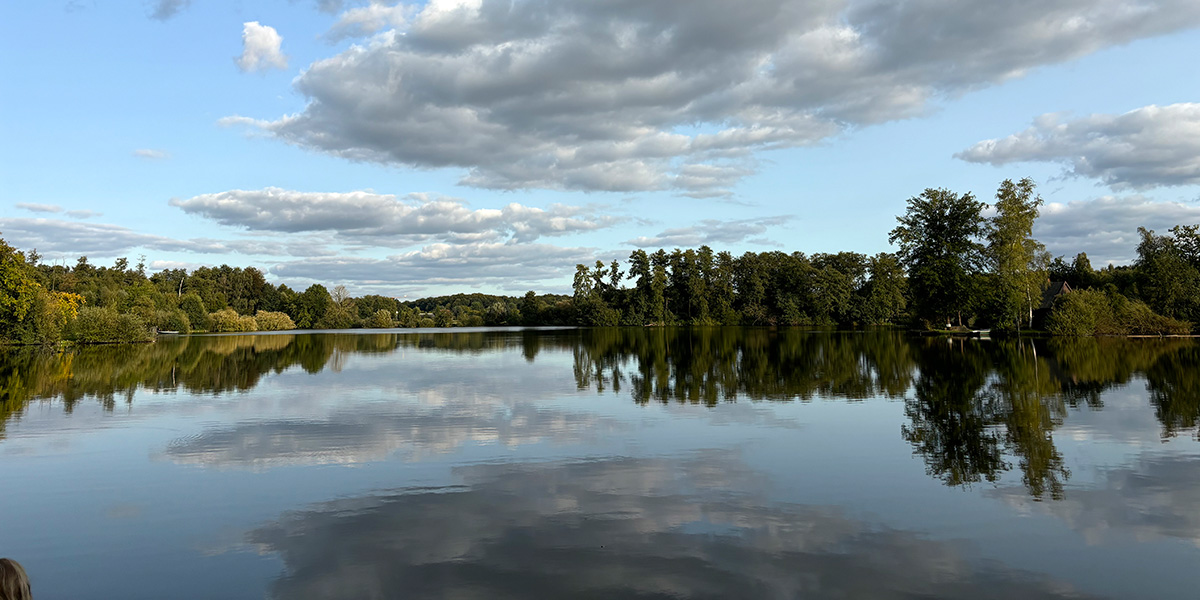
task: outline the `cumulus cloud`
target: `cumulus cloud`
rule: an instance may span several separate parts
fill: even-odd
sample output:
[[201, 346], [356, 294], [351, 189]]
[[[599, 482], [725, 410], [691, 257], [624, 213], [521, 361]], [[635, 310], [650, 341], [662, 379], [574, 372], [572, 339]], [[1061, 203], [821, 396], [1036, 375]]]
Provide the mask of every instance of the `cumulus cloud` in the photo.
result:
[[1072, 119], [1060, 114], [1048, 114], [1038, 117], [1030, 128], [1004, 138], [981, 141], [954, 156], [970, 162], [1003, 165], [1016, 162], [1051, 162], [1064, 164], [1071, 175], [1096, 179], [1116, 189], [1128, 188], [1143, 189], [1156, 187], [1200, 184], [1200, 103], [1183, 103], [1164, 106], [1147, 106], [1120, 115], [1098, 114]]
[[593, 249], [564, 247], [542, 244], [508, 244], [483, 242], [467, 244], [431, 244], [418, 250], [381, 259], [362, 257], [341, 257], [313, 258], [275, 264], [270, 270], [273, 275], [287, 279], [336, 283], [349, 283], [361, 286], [384, 285], [448, 285], [472, 287], [486, 285], [507, 289], [528, 289], [530, 284], [544, 285], [545, 281], [565, 277], [574, 271], [574, 264], [594, 262], [598, 257]]
[[154, 149], [137, 149], [132, 152], [135, 157], [151, 160], [161, 160], [170, 158], [170, 154], [167, 151]]
[[332, 232], [340, 239], [382, 246], [403, 247], [430, 240], [478, 241], [508, 238], [515, 242], [531, 242], [542, 236], [555, 236], [601, 229], [619, 223], [621, 218], [599, 215], [587, 207], [553, 205], [545, 209], [511, 203], [499, 209], [470, 209], [462, 200], [412, 193], [403, 199], [391, 195], [362, 191], [339, 193], [300, 192], [275, 188], [259, 190], [236, 190], [171, 200], [170, 204], [190, 213], [211, 219], [221, 224], [261, 231], [287, 232]]
[[729, 221], [705, 220], [696, 225], [689, 227], [667, 229], [653, 237], [640, 237], [629, 240], [624, 243], [639, 247], [695, 247], [703, 245], [726, 244], [736, 244], [754, 236], [760, 236], [773, 226], [781, 225], [791, 220], [791, 215]]
[[152, 11], [150, 15], [151, 18], [164, 21], [173, 17], [191, 4], [191, 0], [159, 0], [153, 3]]
[[1045, 244], [1052, 254], [1065, 255], [1068, 259], [1080, 252], [1086, 252], [1093, 265], [1100, 267], [1110, 263], [1127, 264], [1136, 259], [1136, 247], [1140, 240], [1137, 228], [1142, 227], [1163, 232], [1176, 225], [1200, 223], [1200, 205], [1171, 202], [1156, 202], [1140, 195], [1128, 196], [1106, 196], [1090, 200], [1044, 204], [1032, 234]]
[[340, 15], [337, 21], [330, 29], [326, 36], [330, 41], [337, 41], [347, 38], [368, 36], [388, 28], [397, 28], [405, 26], [410, 15], [414, 12], [412, 8], [403, 4], [392, 5], [385, 2], [373, 0], [369, 5], [350, 9]]
[[9, 243], [20, 248], [36, 248], [47, 258], [68, 258], [81, 255], [96, 256], [116, 256], [138, 247], [152, 250], [218, 254], [229, 253], [275, 256], [314, 256], [322, 250], [306, 244], [292, 244], [260, 240], [218, 240], [202, 238], [178, 239], [139, 233], [123, 226], [95, 223], [82, 223], [50, 219], [0, 218], [0, 229]]
[[282, 38], [273, 27], [262, 25], [256, 21], [244, 23], [243, 36], [243, 53], [236, 61], [240, 69], [245, 72], [261, 71], [272, 68], [287, 69], [287, 59], [281, 50]]
[[[703, 197], [722, 194], [754, 168], [756, 151], [812, 144], [852, 127], [923, 114], [940, 99], [1007, 80], [1039, 66], [1071, 60], [1103, 48], [1200, 25], [1200, 4], [1187, 0], [1022, 0], [981, 4], [943, 0], [877, 0], [768, 0], [731, 6], [722, 0], [636, 1], [440, 0], [410, 7], [403, 25], [308, 67], [293, 84], [310, 102], [301, 112], [271, 120], [239, 119], [284, 141], [353, 160], [426, 167], [462, 168], [464, 184], [497, 189], [542, 188], [622, 191], [667, 189]], [[360, 14], [367, 32], [381, 21]]]

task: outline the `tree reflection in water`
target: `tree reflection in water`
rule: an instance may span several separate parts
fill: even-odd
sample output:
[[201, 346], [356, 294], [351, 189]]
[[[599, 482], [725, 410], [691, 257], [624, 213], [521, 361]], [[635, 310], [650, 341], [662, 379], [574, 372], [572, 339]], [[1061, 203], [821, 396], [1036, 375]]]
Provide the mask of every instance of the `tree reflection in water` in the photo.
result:
[[1164, 439], [1196, 430], [1200, 415], [1200, 346], [1188, 339], [1045, 339], [986, 340], [909, 337], [893, 331], [816, 332], [793, 329], [717, 327], [713, 328], [616, 328], [592, 330], [411, 332], [384, 334], [324, 333], [177, 337], [143, 345], [84, 347], [65, 352], [7, 349], [0, 356], [0, 437], [7, 422], [20, 416], [31, 401], [58, 400], [69, 413], [80, 400], [94, 398], [111, 411], [119, 397], [131, 404], [137, 390], [217, 394], [254, 389], [266, 375], [297, 367], [309, 373], [336, 371], [354, 354], [389, 354], [405, 348], [454, 353], [521, 352], [528, 363], [536, 363], [540, 352], [568, 353], [573, 359], [573, 376], [578, 389], [628, 395], [637, 403], [683, 403], [715, 406], [721, 402], [904, 399], [906, 420], [900, 434], [924, 460], [929, 475], [953, 487], [995, 480], [1006, 471], [1017, 468], [1030, 496], [1058, 499], [1070, 474], [1052, 438], [1072, 407], [1084, 405], [1100, 410], [1103, 391], [1143, 378]]

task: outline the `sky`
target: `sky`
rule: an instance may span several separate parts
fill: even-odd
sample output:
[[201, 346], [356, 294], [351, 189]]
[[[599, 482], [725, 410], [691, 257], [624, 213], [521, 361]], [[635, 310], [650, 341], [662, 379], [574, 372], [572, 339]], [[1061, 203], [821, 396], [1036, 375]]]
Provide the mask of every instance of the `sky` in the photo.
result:
[[1086, 252], [1095, 266], [1133, 261], [1141, 226], [1160, 232], [1200, 220], [1200, 1], [1173, 0], [433, 0], [423, 4], [342, 0], [54, 0], [2, 3], [0, 22], [0, 237], [21, 250], [36, 249], [44, 262], [109, 264], [121, 257], [159, 269], [225, 264], [259, 268], [273, 283], [345, 285], [352, 293], [414, 298], [449, 293], [569, 292], [576, 264], [627, 258], [632, 250], [708, 246], [717, 251], [895, 252], [887, 238], [910, 198], [929, 188], [945, 188], [990, 202], [1003, 179], [1034, 178], [1044, 203], [1033, 233], [1055, 256]]

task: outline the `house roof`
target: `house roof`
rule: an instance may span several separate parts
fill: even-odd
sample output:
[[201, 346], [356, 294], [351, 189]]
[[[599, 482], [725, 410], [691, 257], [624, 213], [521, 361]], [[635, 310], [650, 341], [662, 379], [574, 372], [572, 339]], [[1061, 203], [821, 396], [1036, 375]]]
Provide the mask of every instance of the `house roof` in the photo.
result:
[[1067, 282], [1063, 281], [1049, 283], [1051, 284], [1043, 291], [1040, 309], [1050, 309], [1055, 298], [1061, 295], [1071, 292], [1072, 289]]

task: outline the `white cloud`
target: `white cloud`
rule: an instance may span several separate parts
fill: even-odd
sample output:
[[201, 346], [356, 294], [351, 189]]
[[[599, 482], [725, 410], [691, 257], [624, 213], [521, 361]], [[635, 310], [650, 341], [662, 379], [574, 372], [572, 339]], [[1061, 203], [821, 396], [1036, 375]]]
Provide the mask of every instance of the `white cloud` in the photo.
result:
[[[756, 151], [817, 143], [850, 127], [919, 115], [932, 109], [938, 100], [1021, 76], [1030, 69], [1073, 59], [1115, 45], [1200, 25], [1200, 5], [1192, 0], [1020, 0], [984, 3], [943, 0], [766, 0], [739, 4], [733, 11], [725, 0], [518, 1], [452, 1], [393, 6], [396, 15], [411, 10], [401, 27], [310, 66], [295, 80], [295, 88], [310, 99], [304, 111], [272, 120], [237, 119], [288, 142], [353, 160], [424, 167], [463, 168], [463, 184], [497, 189], [540, 188], [623, 191], [670, 190], [701, 197], [722, 195], [754, 168]], [[372, 31], [382, 21], [367, 16], [388, 7], [374, 4], [361, 14], [362, 32]]]
[[1140, 240], [1136, 228], [1143, 227], [1162, 232], [1176, 225], [1200, 223], [1200, 205], [1171, 202], [1156, 202], [1142, 196], [1105, 196], [1091, 200], [1062, 203], [1049, 203], [1043, 206], [1032, 233], [1053, 255], [1064, 255], [1068, 260], [1080, 252], [1086, 252], [1094, 266], [1101, 267], [1110, 263], [1127, 264], [1136, 259], [1136, 247]]
[[85, 219], [101, 216], [102, 213], [89, 210], [64, 210], [61, 206], [48, 204], [32, 203], [17, 203], [14, 207], [36, 213], [64, 214], [70, 218]]
[[705, 220], [691, 227], [675, 228], [668, 229], [652, 237], [640, 237], [629, 240], [624, 243], [644, 248], [695, 247], [703, 245], [726, 244], [735, 244], [765, 233], [769, 227], [783, 224], [791, 220], [791, 216], [770, 217], [727, 221]]
[[273, 27], [262, 25], [256, 21], [244, 23], [243, 36], [243, 54], [236, 61], [240, 69], [246, 72], [260, 71], [272, 68], [287, 69], [287, 58], [282, 54], [281, 49], [282, 38]]
[[601, 229], [622, 221], [619, 217], [598, 215], [593, 208], [556, 205], [544, 209], [512, 203], [498, 209], [470, 209], [462, 200], [422, 194], [410, 194], [404, 198], [367, 191], [336, 193], [303, 192], [272, 188], [258, 190], [234, 190], [169, 201], [171, 205], [229, 226], [244, 227], [251, 230], [283, 232], [331, 232], [344, 241], [394, 247], [403, 247], [431, 240], [501, 240], [508, 237], [514, 242], [530, 242], [542, 236], [555, 236]]
[[332, 26], [326, 36], [330, 41], [337, 41], [347, 38], [368, 36], [385, 29], [403, 27], [414, 10], [410, 7], [403, 4], [392, 5], [376, 0], [367, 5], [350, 9], [339, 15], [337, 22]]
[[1159, 107], [1152, 105], [1118, 115], [1098, 114], [1072, 119], [1060, 114], [1048, 114], [1038, 117], [1031, 128], [1004, 138], [982, 141], [957, 154], [957, 158], [971, 162], [1001, 165], [1017, 162], [1048, 162], [1063, 163], [1071, 175], [1097, 179], [1115, 189], [1129, 188], [1144, 189], [1156, 187], [1200, 184], [1200, 103], [1183, 103]]
[[62, 207], [55, 205], [35, 203], [16, 203], [16, 208], [39, 213], [59, 213], [63, 211]]
[[137, 149], [132, 152], [135, 157], [151, 160], [161, 160], [170, 158], [170, 155], [167, 151], [154, 149]]
[[137, 248], [170, 252], [175, 251], [205, 254], [224, 254], [233, 253], [272, 256], [318, 256], [325, 252], [324, 248], [305, 243], [264, 240], [219, 240], [204, 238], [178, 239], [139, 233], [126, 227], [109, 224], [72, 222], [53, 219], [0, 218], [0, 230], [11, 245], [21, 248], [35, 248], [47, 258], [72, 258], [80, 255], [97, 256], [118, 256]]
[[312, 258], [277, 264], [269, 269], [272, 275], [289, 280], [352, 284], [359, 288], [384, 285], [419, 287], [438, 285], [461, 287], [487, 286], [513, 290], [529, 289], [534, 284], [544, 287], [546, 281], [565, 278], [574, 270], [576, 264], [590, 264], [598, 258], [593, 249], [562, 247], [544, 244], [504, 244], [484, 242], [471, 244], [432, 244], [418, 250], [380, 259], [357, 257]]

